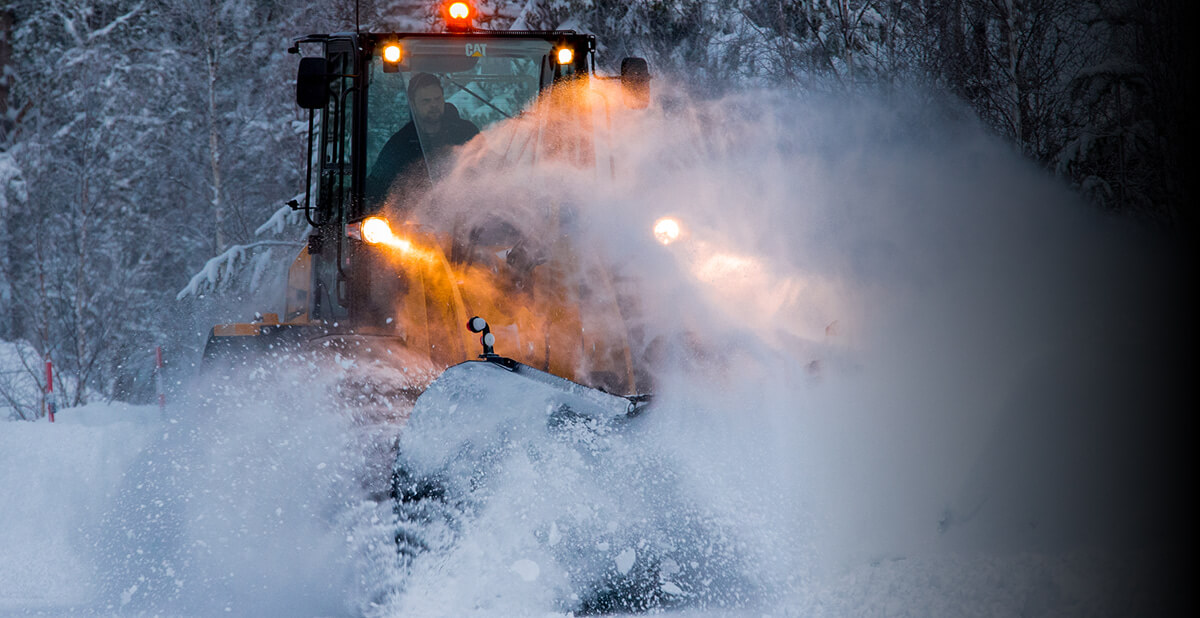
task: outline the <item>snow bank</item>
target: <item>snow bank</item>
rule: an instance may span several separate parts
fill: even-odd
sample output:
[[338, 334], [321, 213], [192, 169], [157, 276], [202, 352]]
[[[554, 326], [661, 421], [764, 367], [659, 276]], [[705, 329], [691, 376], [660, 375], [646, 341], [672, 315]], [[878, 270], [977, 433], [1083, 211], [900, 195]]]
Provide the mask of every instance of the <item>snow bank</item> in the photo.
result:
[[0, 422], [0, 546], [0, 612], [23, 610], [60, 610], [92, 602], [102, 567], [91, 560], [85, 531], [112, 502], [125, 474], [152, 436], [164, 426], [157, 407], [119, 404], [95, 404], [61, 411], [54, 422]]
[[390, 440], [354, 423], [326, 398], [329, 381], [313, 380], [305, 369], [279, 382], [280, 374], [243, 376], [233, 385], [207, 384], [172, 403], [163, 415], [156, 406], [97, 405], [61, 410], [55, 422], [0, 422], [0, 614], [79, 615], [341, 615], [369, 602], [361, 598], [373, 579], [387, 577], [385, 569], [368, 570], [372, 556], [391, 546], [380, 518], [387, 518], [367, 496], [365, 470], [379, 467], [370, 448]]

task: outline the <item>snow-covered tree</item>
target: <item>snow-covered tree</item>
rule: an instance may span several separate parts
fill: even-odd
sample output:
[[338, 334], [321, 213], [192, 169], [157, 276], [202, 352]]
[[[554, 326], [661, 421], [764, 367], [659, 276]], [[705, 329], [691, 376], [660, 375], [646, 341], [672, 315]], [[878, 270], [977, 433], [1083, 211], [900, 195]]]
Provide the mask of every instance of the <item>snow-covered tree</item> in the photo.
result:
[[[111, 0], [7, 0], [0, 7], [0, 339], [26, 341], [25, 349], [54, 358], [66, 381], [58, 387], [71, 404], [90, 395], [127, 396], [134, 358], [166, 339], [198, 344], [198, 326], [212, 321], [193, 300], [180, 304], [175, 295], [245, 297], [269, 279], [268, 261], [283, 266], [306, 226], [281, 204], [302, 191], [307, 116], [292, 103], [295, 57], [284, 52], [295, 35], [353, 29], [399, 31], [435, 29], [442, 2], [430, 0]], [[1191, 113], [1182, 0], [725, 0], [478, 0], [479, 26], [495, 29], [571, 29], [597, 34], [599, 68], [612, 74], [626, 55], [647, 57], [655, 74], [707, 96], [752, 87], [851, 92], [916, 84], [956, 98], [1033, 160], [1064, 175], [1106, 209], [1141, 212], [1172, 225], [1193, 216], [1184, 157], [1190, 138], [1179, 128]]]
[[1177, 143], [1178, 127], [1175, 122], [1191, 113], [1190, 109], [1173, 109], [1184, 97], [1179, 87], [1182, 76], [1169, 69], [1179, 59], [1173, 58], [1172, 37], [1155, 36], [1176, 26], [1165, 22], [1170, 14], [1156, 5], [1127, 0], [1094, 0], [1088, 3], [1087, 21], [1094, 39], [1104, 43], [1088, 64], [1075, 74], [1069, 85], [1072, 105], [1064, 128], [1072, 136], [1057, 156], [1058, 171], [1072, 180], [1096, 203], [1109, 211], [1129, 211], [1165, 222], [1182, 216], [1177, 202], [1171, 205], [1172, 184], [1178, 182], [1179, 169], [1168, 143]]
[[8, 218], [9, 256], [8, 278], [13, 284], [14, 329], [36, 344], [42, 354], [53, 357], [69, 381], [62, 386], [69, 403], [83, 403], [91, 390], [104, 391], [106, 369], [119, 362], [118, 350], [129, 340], [152, 329], [143, 308], [154, 285], [150, 266], [155, 248], [144, 243], [147, 227], [153, 225], [148, 203], [140, 198], [152, 179], [153, 162], [146, 157], [160, 123], [144, 104], [145, 76], [153, 73], [145, 53], [124, 43], [136, 32], [146, 4], [138, 2], [51, 2], [26, 5], [14, 30], [15, 50], [19, 59], [13, 94], [32, 107], [25, 120], [14, 128], [19, 138], [20, 165], [27, 197]]

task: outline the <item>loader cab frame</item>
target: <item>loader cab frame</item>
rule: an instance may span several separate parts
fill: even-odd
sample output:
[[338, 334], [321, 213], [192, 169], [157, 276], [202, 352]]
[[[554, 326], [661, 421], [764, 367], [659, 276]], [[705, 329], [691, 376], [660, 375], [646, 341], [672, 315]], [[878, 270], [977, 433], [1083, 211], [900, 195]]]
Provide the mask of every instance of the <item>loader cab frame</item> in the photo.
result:
[[[432, 72], [441, 77], [449, 100], [452, 89], [466, 99], [477, 98], [487, 124], [501, 116], [515, 115], [525, 103], [565, 80], [590, 78], [594, 73], [595, 37], [570, 31], [545, 32], [502, 32], [439, 34], [384, 34], [350, 33], [331, 35], [311, 35], [297, 39], [290, 51], [300, 53], [316, 45], [320, 55], [301, 57], [297, 78], [296, 99], [298, 106], [311, 112], [310, 149], [321, 156], [309, 159], [309, 168], [319, 180], [319, 188], [302, 207], [313, 227], [321, 227], [341, 212], [356, 215], [363, 198], [363, 182], [369, 163], [368, 134], [382, 130], [379, 122], [398, 108], [402, 117], [407, 113], [407, 100], [385, 102], [372, 94], [389, 88], [401, 94], [409, 76], [416, 72]], [[498, 57], [509, 59], [511, 65], [523, 60], [541, 63], [535, 66], [537, 83], [505, 111], [494, 105], [473, 88], [456, 83], [455, 74]], [[383, 59], [383, 49], [396, 44], [405, 47], [404, 58], [392, 64]], [[552, 57], [566, 48], [573, 60], [566, 63], [555, 62]], [[386, 73], [398, 73], [402, 76], [389, 80], [381, 79]], [[495, 80], [495, 73], [480, 75], [480, 79]]]

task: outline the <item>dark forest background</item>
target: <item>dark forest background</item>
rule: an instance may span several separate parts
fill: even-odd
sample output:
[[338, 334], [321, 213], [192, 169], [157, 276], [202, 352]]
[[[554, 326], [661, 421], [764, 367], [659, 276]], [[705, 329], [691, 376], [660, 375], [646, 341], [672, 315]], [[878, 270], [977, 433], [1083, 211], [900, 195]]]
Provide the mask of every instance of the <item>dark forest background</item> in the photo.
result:
[[[192, 277], [217, 258], [254, 284], [254, 260], [299, 240], [304, 232], [279, 206], [302, 190], [306, 118], [292, 103], [296, 57], [285, 53], [292, 36], [353, 29], [357, 6], [350, 0], [10, 0], [0, 4], [0, 340], [13, 343], [0, 371], [0, 406], [19, 419], [39, 415], [35, 391], [19, 386], [41, 381], [40, 359], [53, 358], [61, 373], [55, 389], [62, 405], [79, 405], [91, 398], [143, 400], [152, 395], [153, 346], [164, 345], [176, 366], [188, 365], [198, 344], [196, 315], [208, 316], [203, 290], [222, 289], [219, 279], [198, 290]], [[493, 28], [565, 28], [595, 33], [599, 39], [598, 64], [611, 71], [622, 56], [645, 56], [656, 74], [670, 76], [703, 98], [760, 87], [844, 96], [921, 92], [936, 104], [969, 114], [1028, 158], [1078, 191], [1094, 208], [1176, 242], [1189, 239], [1195, 228], [1194, 172], [1183, 163], [1195, 136], [1193, 47], [1189, 43], [1188, 3], [1181, 0], [726, 0], [479, 0], [482, 26]], [[364, 30], [431, 29], [440, 3], [406, 0], [361, 0], [356, 12]]]

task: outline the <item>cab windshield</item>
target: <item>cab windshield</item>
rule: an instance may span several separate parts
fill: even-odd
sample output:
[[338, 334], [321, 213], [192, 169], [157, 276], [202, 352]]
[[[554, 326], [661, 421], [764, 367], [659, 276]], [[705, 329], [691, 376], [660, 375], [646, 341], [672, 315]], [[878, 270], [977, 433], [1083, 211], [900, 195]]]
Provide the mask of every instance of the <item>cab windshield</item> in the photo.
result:
[[385, 45], [381, 43], [371, 61], [367, 102], [366, 159], [368, 173], [365, 194], [367, 212], [375, 210], [388, 194], [413, 193], [437, 180], [449, 151], [497, 122], [520, 115], [543, 87], [554, 79], [550, 57], [553, 46], [548, 40], [469, 38], [446, 39], [400, 38], [401, 60], [387, 68], [381, 56]]

